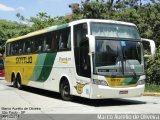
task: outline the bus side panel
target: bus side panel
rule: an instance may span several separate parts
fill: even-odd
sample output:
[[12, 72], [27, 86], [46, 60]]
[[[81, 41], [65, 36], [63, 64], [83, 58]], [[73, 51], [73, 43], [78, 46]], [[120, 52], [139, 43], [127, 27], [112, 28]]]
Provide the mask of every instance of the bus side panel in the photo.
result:
[[34, 87], [43, 88], [44, 88], [44, 82], [48, 80], [52, 70], [55, 59], [57, 53], [56, 52], [54, 53], [43, 53], [38, 55], [34, 68], [33, 72], [30, 78], [28, 79], [30, 80], [29, 85]]
[[44, 89], [50, 90], [52, 91], [59, 92], [60, 81], [62, 77], [64, 77], [69, 81], [71, 93], [73, 95], [90, 98], [89, 92], [90, 94], [90, 85], [89, 83], [87, 84], [83, 82], [83, 79], [81, 79], [81, 83], [76, 77], [76, 68], [74, 66], [74, 59], [72, 51], [67, 51], [69, 52], [58, 52], [56, 56], [55, 61], [52, 68], [51, 73], [47, 80], [44, 83]]
[[6, 74], [5, 75], [5, 79], [10, 82], [11, 82], [11, 77], [13, 72], [15, 76], [16, 77], [18, 73], [21, 75], [21, 83], [24, 85], [28, 85], [30, 76], [32, 75], [34, 68], [37, 57], [36, 53], [35, 55], [28, 55], [8, 57], [5, 58], [5, 70]]
[[12, 72], [16, 72], [14, 71], [16, 70], [13, 71], [13, 66], [14, 68], [13, 64], [15, 61], [14, 62], [13, 57], [6, 57], [5, 60], [5, 80], [8, 80], [6, 81], [11, 82], [11, 78]]
[[53, 64], [51, 72], [48, 78], [44, 83], [44, 89], [50, 90], [54, 91], [59, 92], [59, 89], [60, 81], [62, 77], [66, 77], [66, 78], [69, 82], [72, 87], [73, 80], [74, 81], [75, 81], [74, 78], [75, 78], [73, 72], [73, 61], [72, 52], [70, 51], [67, 51], [63, 52], [58, 52], [55, 58], [55, 60]]

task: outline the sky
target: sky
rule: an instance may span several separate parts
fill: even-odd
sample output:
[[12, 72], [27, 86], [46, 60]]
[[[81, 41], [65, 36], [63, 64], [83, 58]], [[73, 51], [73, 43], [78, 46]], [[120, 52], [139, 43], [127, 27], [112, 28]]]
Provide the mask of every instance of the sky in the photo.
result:
[[66, 14], [71, 12], [71, 8], [70, 10], [69, 5], [72, 3], [81, 3], [81, 0], [0, 0], [0, 19], [4, 19], [12, 21], [18, 21], [18, 18], [16, 16], [17, 13], [19, 13], [25, 17], [26, 18], [28, 18], [32, 16], [36, 16], [37, 13], [41, 12], [45, 12], [52, 17], [61, 16], [67, 15]]
[[[19, 21], [19, 20], [16, 16], [17, 13], [19, 13], [25, 17], [25, 18], [36, 17], [36, 13], [37, 14], [40, 12], [45, 12], [52, 17], [61, 16], [65, 16], [66, 14], [71, 12], [71, 8], [70, 10], [69, 5], [72, 3], [81, 3], [81, 0], [0, 0], [0, 19], [4, 19], [12, 21]], [[146, 2], [150, 1], [148, 0], [142, 0], [143, 3]]]

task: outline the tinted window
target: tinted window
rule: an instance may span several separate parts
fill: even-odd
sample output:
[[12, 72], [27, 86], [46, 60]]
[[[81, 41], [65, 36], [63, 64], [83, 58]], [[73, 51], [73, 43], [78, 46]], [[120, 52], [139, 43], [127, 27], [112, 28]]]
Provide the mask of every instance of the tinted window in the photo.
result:
[[127, 38], [132, 38], [136, 40], [136, 39], [140, 39], [140, 37], [136, 27], [135, 26], [123, 25], [119, 24], [103, 23], [91, 23], [91, 31], [93, 35], [98, 36], [112, 37]]
[[10, 48], [10, 43], [7, 43], [6, 48], [6, 54], [7, 56], [10, 55], [10, 51], [11, 53]]
[[57, 32], [58, 38], [59, 38], [58, 41], [58, 49], [60, 50], [64, 50], [71, 49], [71, 41], [70, 30], [68, 27], [67, 29], [63, 29]]
[[87, 23], [82, 23], [84, 24], [75, 25], [74, 28], [74, 53], [75, 57], [76, 69], [78, 75], [86, 77], [91, 77], [90, 59], [88, 54], [89, 52], [89, 46], [88, 39], [86, 37], [88, 31], [87, 27]]
[[120, 50], [119, 46], [119, 42], [117, 41], [101, 40], [96, 40], [96, 55], [95, 53], [96, 59], [96, 63], [95, 61], [97, 68], [98, 66], [102, 66], [115, 65], [116, 63], [117, 57], [119, 53], [119, 48]]
[[8, 43], [6, 49], [7, 50], [6, 53], [7, 57], [9, 55], [14, 55], [29, 54], [33, 54], [47, 52], [51, 52], [59, 50], [62, 51], [70, 50], [71, 48], [71, 41], [70, 28], [67, 28], [63, 29], [55, 31], [48, 33], [43, 34], [28, 38], [21, 40]]

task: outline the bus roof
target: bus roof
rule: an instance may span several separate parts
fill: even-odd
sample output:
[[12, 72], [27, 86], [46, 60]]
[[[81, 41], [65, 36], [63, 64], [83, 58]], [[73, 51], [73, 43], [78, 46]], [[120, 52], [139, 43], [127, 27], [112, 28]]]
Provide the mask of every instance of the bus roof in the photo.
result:
[[9, 39], [8, 38], [7, 43], [10, 42], [18, 40], [27, 38], [38, 35], [53, 31], [68, 27], [68, 26], [75, 25], [80, 23], [89, 22], [87, 23], [93, 22], [97, 22], [108, 23], [119, 24], [132, 26], [136, 26], [135, 24], [126, 22], [119, 21], [109, 20], [95, 19], [83, 19], [79, 20], [73, 21], [72, 22], [65, 24], [53, 26], [45, 28], [44, 29], [29, 33], [23, 36], [22, 36], [15, 38]]
[[82, 19], [80, 20], [74, 21], [70, 23], [70, 24], [74, 25], [79, 23], [90, 22], [88, 23], [93, 22], [97, 22], [108, 23], [119, 24], [133, 26], [137, 26], [135, 24], [127, 22], [119, 21], [111, 20], [97, 19]]

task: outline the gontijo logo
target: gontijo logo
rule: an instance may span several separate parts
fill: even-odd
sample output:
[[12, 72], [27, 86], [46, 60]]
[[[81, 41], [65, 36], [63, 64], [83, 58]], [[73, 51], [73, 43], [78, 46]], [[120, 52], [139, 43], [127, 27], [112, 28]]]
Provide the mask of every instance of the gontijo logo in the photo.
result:
[[32, 62], [32, 56], [28, 56], [26, 57], [16, 57], [16, 64], [21, 64], [22, 63], [27, 64], [31, 64]]

